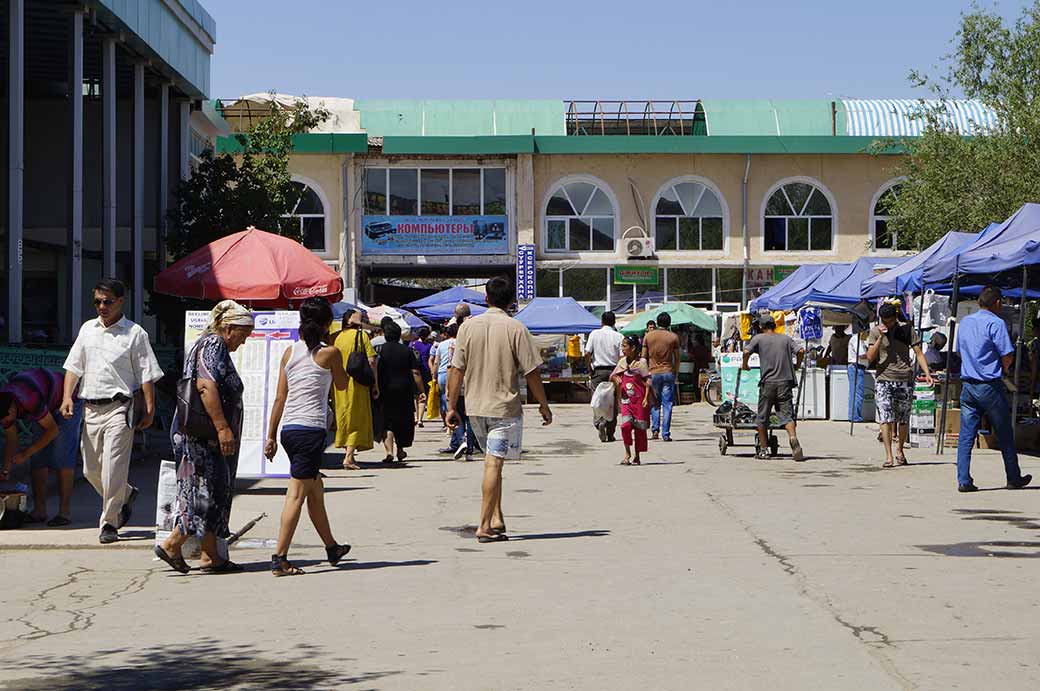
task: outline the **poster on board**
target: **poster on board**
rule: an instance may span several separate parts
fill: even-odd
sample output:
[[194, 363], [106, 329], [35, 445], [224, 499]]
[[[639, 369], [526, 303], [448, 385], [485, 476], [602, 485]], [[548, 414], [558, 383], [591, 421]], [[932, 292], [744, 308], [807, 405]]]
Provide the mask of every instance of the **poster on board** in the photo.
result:
[[510, 242], [507, 215], [488, 215], [428, 216], [365, 215], [362, 222], [361, 255], [469, 255], [510, 254]]
[[[243, 400], [244, 412], [237, 476], [241, 478], [289, 478], [289, 458], [280, 446], [276, 457], [268, 462], [263, 453], [263, 443], [267, 436], [267, 426], [276, 391], [280, 361], [284, 352], [299, 340], [299, 313], [294, 311], [254, 311], [255, 328], [250, 338], [231, 356], [244, 386]], [[209, 311], [190, 311], [186, 313], [184, 347], [187, 354], [209, 322]]]

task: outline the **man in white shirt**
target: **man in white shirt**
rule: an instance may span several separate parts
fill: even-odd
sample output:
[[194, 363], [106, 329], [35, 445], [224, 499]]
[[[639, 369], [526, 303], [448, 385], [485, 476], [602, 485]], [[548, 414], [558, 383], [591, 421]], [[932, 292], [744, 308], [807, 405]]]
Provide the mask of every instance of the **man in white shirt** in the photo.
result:
[[853, 334], [849, 338], [847, 348], [847, 361], [846, 368], [849, 388], [848, 415], [850, 422], [863, 422], [862, 410], [865, 397], [865, 382], [868, 363], [867, 354], [867, 331], [863, 330]]
[[[99, 542], [106, 544], [118, 541], [118, 530], [129, 521], [138, 490], [127, 483], [134, 430], [151, 426], [155, 410], [154, 382], [163, 376], [144, 329], [122, 315], [126, 289], [119, 280], [103, 279], [94, 286], [93, 300], [99, 317], [83, 324], [64, 364], [65, 374], [61, 414], [68, 419], [73, 415], [73, 396], [78, 386], [78, 397], [84, 405], [84, 424], [81, 443], [85, 477], [102, 498]], [[134, 419], [134, 396], [139, 389], [142, 395], [144, 411], [138, 419]]]
[[[589, 334], [584, 350], [587, 367], [590, 375], [593, 391], [602, 383], [609, 382], [611, 375], [621, 357], [620, 350], [623, 339], [622, 335], [615, 329], [616, 319], [614, 312], [608, 311], [602, 315], [600, 329]], [[610, 419], [595, 417], [594, 424], [598, 430], [601, 442], [614, 442], [617, 419], [617, 411], [615, 405], [614, 416]]]

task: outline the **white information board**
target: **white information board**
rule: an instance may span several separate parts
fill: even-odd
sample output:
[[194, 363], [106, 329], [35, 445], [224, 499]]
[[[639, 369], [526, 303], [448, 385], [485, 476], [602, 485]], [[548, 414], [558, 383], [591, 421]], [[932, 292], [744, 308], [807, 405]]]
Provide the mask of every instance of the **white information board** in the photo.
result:
[[[280, 446], [275, 458], [269, 461], [263, 455], [263, 443], [267, 436], [267, 426], [277, 387], [279, 365], [283, 353], [299, 339], [299, 313], [294, 311], [254, 311], [255, 326], [252, 336], [231, 356], [244, 385], [243, 400], [244, 413], [237, 474], [239, 478], [289, 477], [289, 458]], [[184, 347], [186, 356], [209, 322], [209, 311], [190, 311], [186, 313]]]

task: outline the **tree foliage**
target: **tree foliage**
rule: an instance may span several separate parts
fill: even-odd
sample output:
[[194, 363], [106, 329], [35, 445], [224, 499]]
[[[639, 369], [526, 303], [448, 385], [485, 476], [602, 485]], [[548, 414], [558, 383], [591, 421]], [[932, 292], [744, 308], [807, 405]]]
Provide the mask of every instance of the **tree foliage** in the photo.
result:
[[[172, 260], [176, 260], [213, 241], [252, 226], [301, 241], [299, 223], [290, 223], [283, 217], [295, 208], [300, 194], [292, 183], [288, 167], [293, 135], [308, 132], [331, 116], [323, 107], [312, 108], [302, 99], [288, 107], [273, 107], [270, 114], [254, 122], [246, 132], [234, 135], [243, 150], [237, 154], [205, 152], [189, 179], [178, 182], [177, 205], [169, 211], [166, 247]], [[167, 339], [178, 343], [183, 326], [184, 310], [209, 309], [211, 303], [153, 293], [149, 296], [148, 309], [163, 325]]]
[[[928, 88], [938, 101], [934, 104], [921, 103], [920, 115], [928, 125], [923, 136], [901, 142], [909, 153], [902, 166], [906, 178], [899, 195], [889, 210], [892, 226], [898, 231], [901, 248], [923, 248], [951, 230], [978, 231], [991, 222], [1004, 220], [1024, 203], [1040, 201], [1040, 9], [1040, 0], [1035, 0], [1012, 25], [1006, 24], [999, 14], [976, 6], [962, 15], [951, 53], [943, 58], [941, 75], [933, 78], [919, 72], [910, 73], [914, 85]], [[956, 94], [983, 102], [997, 113], [998, 125], [968, 138], [955, 131], [946, 114], [946, 103]]]
[[170, 212], [166, 245], [174, 261], [212, 241], [252, 226], [299, 240], [299, 225], [285, 222], [283, 217], [292, 211], [298, 201], [288, 168], [293, 135], [308, 132], [330, 116], [324, 108], [313, 109], [301, 99], [288, 108], [273, 108], [270, 114], [256, 121], [246, 132], [234, 135], [243, 149], [239, 154], [207, 152], [191, 176], [178, 184], [177, 204]]

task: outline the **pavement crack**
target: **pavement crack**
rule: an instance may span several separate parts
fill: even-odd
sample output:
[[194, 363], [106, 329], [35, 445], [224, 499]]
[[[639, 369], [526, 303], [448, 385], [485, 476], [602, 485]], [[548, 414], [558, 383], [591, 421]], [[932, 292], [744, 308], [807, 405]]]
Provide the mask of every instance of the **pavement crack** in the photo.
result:
[[[89, 587], [80, 588], [93, 575], [101, 573], [85, 567], [77, 567], [68, 573], [62, 581], [39, 592], [28, 601], [28, 612], [12, 620], [25, 626], [29, 630], [12, 640], [33, 641], [86, 630], [92, 627], [98, 611], [125, 596], [141, 592], [153, 575], [159, 571], [159, 567], [154, 567], [142, 572], [137, 572], [121, 587], [99, 598], [89, 592]], [[62, 624], [52, 628], [35, 623], [44, 615], [53, 615], [63, 620]], [[56, 600], [63, 597], [71, 603], [61, 603]]]
[[913, 689], [917, 686], [901, 673], [890, 658], [885, 653], [885, 649], [894, 649], [895, 645], [890, 637], [875, 626], [857, 625], [845, 618], [830, 599], [818, 590], [810, 587], [805, 576], [792, 561], [790, 556], [783, 554], [775, 548], [764, 538], [758, 535], [748, 523], [740, 518], [731, 506], [710, 492], [704, 492], [709, 500], [725, 513], [750, 536], [753, 541], [767, 556], [776, 561], [783, 571], [796, 581], [799, 593], [823, 609], [841, 626], [847, 630], [859, 641], [865, 645], [868, 652], [879, 662], [886, 673], [904, 689]]

